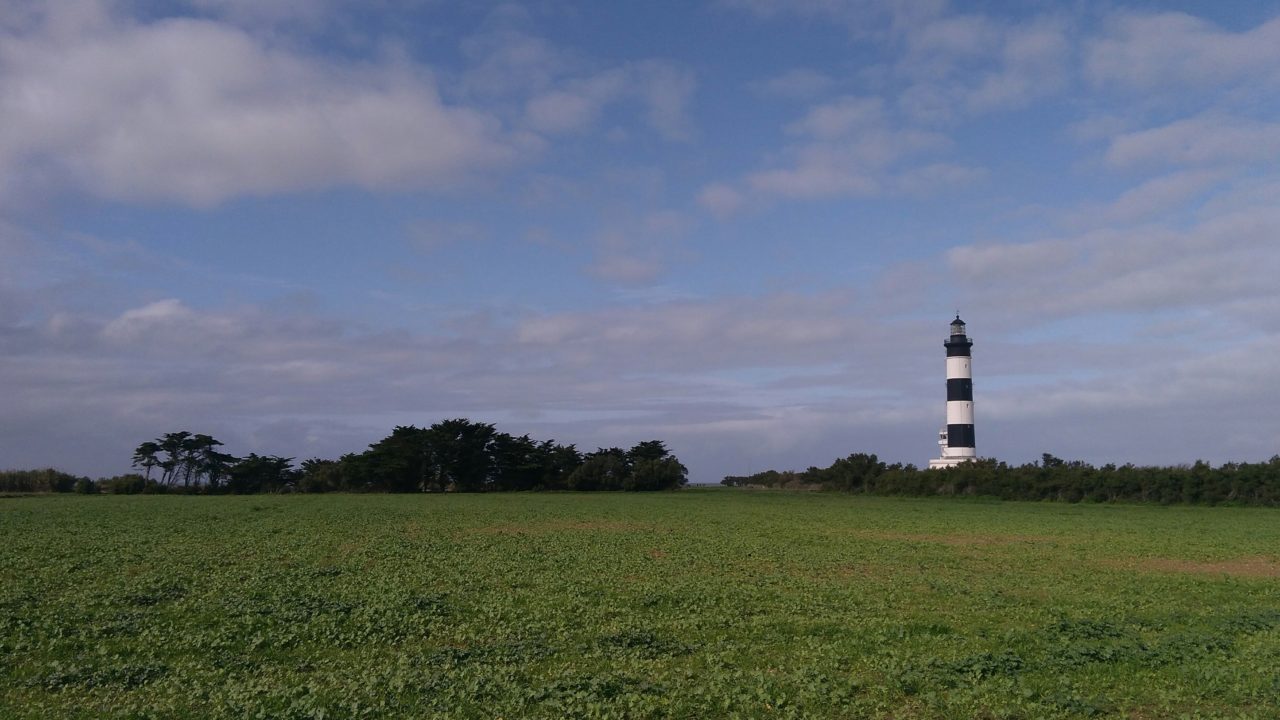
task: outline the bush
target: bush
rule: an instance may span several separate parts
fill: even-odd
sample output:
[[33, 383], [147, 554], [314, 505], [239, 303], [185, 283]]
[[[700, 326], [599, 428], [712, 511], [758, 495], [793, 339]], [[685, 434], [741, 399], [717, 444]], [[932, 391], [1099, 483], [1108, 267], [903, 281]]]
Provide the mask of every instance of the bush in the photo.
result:
[[624, 489], [639, 491], [649, 491], [675, 489], [682, 487], [687, 483], [687, 468], [674, 457], [667, 457], [660, 459], [649, 459], [641, 460], [636, 463], [629, 481], [623, 485]]
[[101, 479], [98, 484], [102, 489], [112, 494], [138, 494], [146, 492], [147, 482], [143, 476], [138, 474], [126, 474], [109, 478]]
[[1197, 504], [1280, 505], [1280, 455], [1264, 463], [1228, 463], [1216, 468], [1201, 460], [1190, 466], [1160, 467], [1117, 466], [1110, 464], [1097, 468], [1081, 461], [1066, 461], [1045, 452], [1040, 462], [1014, 466], [986, 458], [942, 470], [920, 469], [910, 465], [886, 465], [873, 456], [858, 453], [837, 461], [827, 468], [812, 467], [801, 473], [768, 470], [748, 476], [726, 476], [721, 484], [737, 487], [748, 486], [788, 487], [796, 477], [810, 483], [819, 482], [829, 489], [890, 495], [941, 496], [977, 496], [1011, 500], [1046, 500], [1066, 502], [1157, 502], [1163, 504]]
[[0, 471], [0, 491], [11, 492], [72, 492], [79, 477], [51, 468], [34, 470], [16, 470]]

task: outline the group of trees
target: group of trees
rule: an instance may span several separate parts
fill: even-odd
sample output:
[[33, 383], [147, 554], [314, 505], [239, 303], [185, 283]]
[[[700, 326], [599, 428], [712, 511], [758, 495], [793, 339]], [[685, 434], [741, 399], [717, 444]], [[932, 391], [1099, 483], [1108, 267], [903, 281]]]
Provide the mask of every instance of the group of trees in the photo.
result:
[[143, 468], [145, 481], [150, 481], [153, 470], [158, 466], [161, 470], [159, 484], [165, 486], [174, 486], [180, 482], [182, 487], [188, 488], [194, 485], [207, 484], [217, 488], [228, 476], [231, 469], [238, 461], [235, 457], [216, 450], [224, 444], [207, 435], [182, 431], [168, 433], [155, 440], [141, 443], [134, 452], [133, 466]]
[[1039, 462], [1013, 466], [988, 458], [942, 470], [921, 469], [911, 464], [885, 464], [873, 454], [855, 453], [824, 468], [812, 467], [802, 472], [780, 472], [771, 470], [748, 476], [726, 476], [720, 484], [737, 487], [814, 488], [883, 495], [935, 496], [940, 495], [981, 496], [1012, 500], [1049, 500], [1073, 502], [1143, 502], [1205, 504], [1280, 505], [1280, 454], [1263, 463], [1228, 463], [1215, 467], [1200, 460], [1191, 465], [1164, 467], [1107, 464], [1099, 468], [1080, 461], [1067, 461], [1045, 453]]
[[527, 435], [513, 436], [497, 431], [492, 425], [460, 419], [442, 421], [426, 428], [399, 426], [387, 437], [371, 445], [364, 453], [344, 455], [337, 460], [307, 460], [300, 469], [296, 487], [305, 492], [347, 491], [416, 492], [460, 491], [465, 492], [550, 490], [662, 490], [682, 487], [687, 481], [687, 468], [658, 440], [640, 442], [629, 450], [610, 448], [583, 454], [573, 446], [533, 440]]
[[51, 468], [33, 470], [8, 470], [0, 471], [0, 492], [19, 492], [23, 493], [44, 492], [79, 492], [84, 493], [96, 491], [96, 484], [87, 477], [81, 477]]
[[250, 454], [242, 459], [221, 451], [222, 443], [208, 435], [176, 431], [140, 444], [133, 454], [133, 465], [142, 472], [94, 481], [54, 470], [0, 472], [0, 491], [149, 493], [172, 492], [247, 494], [269, 492], [478, 492], [550, 490], [609, 490], [642, 491], [674, 489], [687, 484], [687, 468], [658, 440], [641, 442], [628, 450], [609, 448], [583, 454], [573, 446], [533, 440], [527, 435], [516, 437], [496, 430], [493, 425], [452, 418], [427, 427], [402, 426], [361, 453], [351, 453], [334, 460], [312, 458], [295, 467], [293, 458]]

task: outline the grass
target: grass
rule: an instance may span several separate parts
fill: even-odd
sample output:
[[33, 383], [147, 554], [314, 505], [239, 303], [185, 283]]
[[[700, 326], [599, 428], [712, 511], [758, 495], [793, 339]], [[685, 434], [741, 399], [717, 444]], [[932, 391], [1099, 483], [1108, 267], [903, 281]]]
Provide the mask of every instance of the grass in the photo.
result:
[[1002, 503], [712, 490], [658, 494], [577, 494], [188, 497], [0, 497], [0, 718], [628, 717], [965, 718], [1267, 718], [1280, 716], [1280, 512], [1265, 509]]

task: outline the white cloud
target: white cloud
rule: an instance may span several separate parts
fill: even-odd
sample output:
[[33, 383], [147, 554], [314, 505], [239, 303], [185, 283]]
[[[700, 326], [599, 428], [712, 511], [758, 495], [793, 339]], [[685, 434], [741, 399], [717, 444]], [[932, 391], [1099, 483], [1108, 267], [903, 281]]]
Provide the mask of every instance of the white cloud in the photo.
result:
[[808, 68], [794, 68], [781, 74], [764, 79], [754, 85], [755, 90], [762, 95], [769, 97], [805, 100], [814, 98], [828, 90], [835, 84], [834, 79], [825, 73]]
[[594, 98], [557, 89], [531, 98], [526, 106], [526, 113], [529, 124], [535, 130], [545, 133], [554, 134], [579, 131], [595, 122], [599, 115], [604, 98]]
[[1131, 222], [1149, 218], [1158, 214], [1173, 211], [1208, 191], [1227, 177], [1223, 172], [1194, 170], [1172, 173], [1152, 178], [1126, 191], [1102, 209], [1101, 216], [1107, 222]]
[[451, 187], [520, 157], [520, 143], [504, 133], [499, 121], [483, 113], [443, 103], [428, 72], [395, 60], [363, 65], [343, 65], [272, 47], [234, 27], [213, 21], [173, 19], [141, 24], [51, 8], [37, 29], [5, 36], [0, 54], [0, 113], [7, 127], [0, 137], [0, 195], [16, 192], [31, 182], [52, 183], [119, 200], [169, 200], [209, 206], [230, 197], [350, 184], [368, 188]]
[[[683, 65], [664, 59], [640, 59], [608, 65], [563, 49], [535, 33], [532, 15], [519, 5], [505, 4], [492, 11], [480, 31], [462, 40], [462, 48], [471, 65], [462, 73], [460, 84], [466, 95], [482, 100], [509, 116], [513, 123], [545, 135], [579, 134], [596, 128], [603, 120], [610, 121], [606, 131], [623, 134], [634, 118], [642, 118], [647, 127], [669, 140], [689, 140], [695, 127], [687, 109], [697, 86], [695, 74]], [[608, 117], [608, 110], [623, 106], [630, 112], [614, 121]]]
[[585, 131], [595, 125], [609, 105], [627, 101], [639, 103], [648, 126], [669, 140], [684, 140], [690, 137], [693, 126], [687, 107], [696, 87], [696, 82], [691, 72], [667, 62], [653, 60], [627, 64], [584, 77], [558, 81], [550, 88], [529, 98], [525, 106], [525, 121], [531, 129], [543, 133], [556, 134]]
[[595, 239], [595, 258], [586, 269], [591, 276], [614, 283], [633, 286], [652, 284], [666, 271], [672, 252], [671, 239], [684, 230], [683, 218], [677, 215], [655, 214], [630, 224], [617, 223]]
[[688, 114], [687, 107], [697, 85], [696, 80], [692, 72], [667, 62], [650, 60], [639, 64], [636, 68], [641, 95], [646, 105], [645, 112], [648, 124], [670, 140], [687, 140], [692, 136], [694, 125]]
[[[515, 335], [522, 343], [541, 346], [544, 352], [582, 359], [589, 357], [592, 367], [608, 367], [623, 371], [647, 369], [667, 371], [784, 366], [793, 363], [819, 365], [829, 362], [827, 351], [841, 346], [845, 359], [868, 356], [878, 333], [896, 333], [871, 323], [852, 310], [852, 300], [843, 292], [820, 295], [778, 294], [762, 297], [735, 297], [711, 300], [684, 300], [634, 307], [611, 308], [588, 312], [530, 316], [520, 322]], [[655, 354], [645, 348], [663, 348]]]
[[[1273, 454], [1279, 437], [1269, 416], [1280, 395], [1270, 377], [1274, 367], [1270, 360], [1280, 348], [1280, 338], [1276, 336], [1236, 340], [1225, 347], [1183, 346], [1174, 348], [1126, 343], [1120, 346], [1133, 355], [1123, 368], [1109, 363], [1107, 371], [1088, 378], [1062, 379], [980, 392], [980, 416], [979, 444], [996, 453], [1027, 452], [1028, 444], [1064, 457], [1106, 462], [1168, 465], [1202, 459], [1260, 461]], [[1079, 363], [1083, 351], [1102, 346], [1086, 336], [1059, 350]], [[1000, 350], [1018, 353], [1012, 346]]]
[[1280, 124], [1213, 113], [1209, 113], [1175, 121], [1163, 126], [1123, 134], [1113, 138], [1106, 153], [1106, 161], [1112, 166], [1121, 168], [1150, 165], [1196, 166], [1243, 163], [1270, 163], [1280, 156]]
[[[790, 17], [832, 20], [842, 23], [855, 38], [872, 40], [899, 57], [887, 63], [892, 77], [906, 84], [897, 94], [899, 107], [921, 122], [944, 122], [960, 116], [1024, 107], [1032, 101], [1058, 91], [1067, 83], [1073, 50], [1069, 27], [1056, 16], [1045, 15], [1018, 22], [985, 14], [952, 12], [946, 0], [904, 3], [879, 0], [801, 0], [795, 3], [778, 0], [722, 0], [722, 4], [767, 19]], [[766, 87], [786, 89], [786, 75], [773, 80]], [[802, 75], [797, 80], [811, 80]]]
[[[136, 342], [150, 335], [178, 329], [194, 320], [195, 314], [176, 299], [166, 299], [142, 307], [129, 310], [103, 327], [103, 335], [110, 340], [118, 342]], [[224, 323], [217, 323], [224, 327]]]
[[921, 71], [927, 71], [932, 67], [934, 72], [945, 75], [956, 58], [979, 57], [986, 55], [1002, 41], [1000, 28], [992, 21], [979, 15], [958, 15], [938, 18], [909, 31], [907, 36], [908, 54], [914, 56], [907, 61], [919, 65]]
[[1113, 17], [1107, 34], [1088, 45], [1086, 69], [1090, 78], [1098, 83], [1157, 92], [1179, 92], [1189, 86], [1219, 90], [1225, 85], [1244, 83], [1255, 86], [1280, 82], [1280, 16], [1249, 30], [1238, 32], [1224, 30], [1205, 20], [1181, 13], [1145, 14], [1126, 13]]
[[801, 199], [874, 196], [905, 193], [918, 195], [971, 184], [986, 177], [986, 169], [966, 163], [945, 161], [936, 154], [953, 144], [948, 135], [933, 129], [962, 117], [1021, 107], [1060, 90], [1068, 81], [1073, 49], [1068, 24], [1055, 18], [1037, 17], [1021, 23], [982, 16], [944, 13], [942, 4], [926, 6], [903, 23], [902, 6], [882, 3], [802, 3], [796, 6], [746, 0], [727, 4], [766, 17], [789, 14], [806, 16], [857, 17], [889, 27], [894, 40], [884, 43], [900, 57], [884, 66], [878, 85], [900, 83], [902, 89], [871, 95], [834, 97], [811, 105], [805, 114], [784, 128], [792, 140], [771, 157], [767, 166], [747, 174], [737, 183], [721, 181], [705, 185], [698, 202], [710, 211], [725, 218], [740, 198], [756, 195]]
[[834, 157], [824, 148], [810, 146], [799, 151], [795, 166], [756, 172], [747, 177], [747, 184], [753, 191], [793, 199], [812, 199], [845, 196], [869, 196], [877, 194], [882, 186], [877, 174], [864, 168], [859, 168], [853, 158]]
[[951, 268], [980, 306], [1004, 315], [1044, 320], [1098, 313], [1148, 313], [1180, 308], [1211, 309], [1253, 298], [1274, 297], [1280, 293], [1273, 279], [1280, 273], [1280, 255], [1273, 240], [1280, 232], [1280, 212], [1269, 206], [1254, 206], [1204, 218], [1186, 230], [1152, 224], [1125, 229], [1104, 229], [1069, 238], [1017, 243], [954, 247], [946, 254]]
[[1163, 223], [1173, 228], [1190, 218], [1222, 215], [1221, 209], [1215, 210], [1210, 207], [1218, 198], [1229, 197], [1241, 202], [1241, 178], [1232, 167], [1194, 167], [1189, 169], [1173, 168], [1159, 174], [1129, 173], [1137, 176], [1128, 187], [1117, 178], [1106, 199], [1082, 202], [1072, 206], [1047, 212], [1043, 217], [1064, 231], [1082, 233], [1090, 229], [1109, 228], [1117, 230], [1131, 225], [1146, 226]]
[[788, 162], [779, 167], [752, 172], [745, 179], [746, 187], [755, 192], [791, 198], [816, 198], [842, 196], [869, 196], [881, 192], [896, 170], [896, 166], [911, 156], [947, 146], [948, 140], [940, 134], [907, 128], [895, 128], [885, 115], [882, 102], [874, 98], [845, 97], [813, 106], [805, 116], [787, 127], [787, 132], [798, 139], [786, 152]]
[[699, 192], [697, 200], [701, 206], [716, 216], [723, 218], [730, 216], [742, 208], [746, 201], [741, 192], [726, 184], [720, 183], [713, 183], [706, 186]]
[[857, 131], [882, 128], [885, 124], [884, 107], [883, 101], [878, 98], [847, 97], [813, 106], [805, 117], [787, 126], [786, 131], [791, 135], [808, 136], [821, 140], [832, 140], [847, 136]]
[[906, 51], [894, 70], [909, 83], [898, 99], [900, 108], [918, 121], [934, 123], [949, 122], [961, 117], [1020, 108], [1039, 98], [1047, 97], [1061, 90], [1069, 81], [1073, 46], [1067, 25], [1054, 18], [1037, 18], [1021, 23], [973, 15], [940, 18], [905, 32]]
[[998, 70], [984, 75], [966, 99], [969, 108], [977, 112], [1021, 106], [1036, 98], [1055, 93], [1065, 85], [1071, 50], [1064, 28], [1047, 21], [1024, 27], [1017, 27], [1009, 31], [1002, 44]]
[[528, 11], [511, 2], [499, 6], [489, 15], [480, 31], [461, 40], [461, 48], [471, 64], [461, 78], [463, 89], [472, 96], [491, 99], [542, 92], [551, 87], [554, 81], [574, 69], [576, 62], [574, 58], [531, 31], [532, 19]]
[[1022, 243], [956, 246], [947, 252], [949, 267], [977, 285], [1003, 278], [1016, 277], [1021, 278], [1044, 273], [1048, 269], [1055, 269], [1076, 258], [1078, 251], [1066, 240], [1039, 240]]

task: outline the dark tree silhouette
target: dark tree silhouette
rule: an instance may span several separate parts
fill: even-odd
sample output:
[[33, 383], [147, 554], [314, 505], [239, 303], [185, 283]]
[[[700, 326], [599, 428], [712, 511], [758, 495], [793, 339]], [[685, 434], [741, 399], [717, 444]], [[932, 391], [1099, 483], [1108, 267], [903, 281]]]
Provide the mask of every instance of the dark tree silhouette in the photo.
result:
[[[400, 426], [361, 453], [349, 453], [334, 461], [311, 457], [295, 470], [291, 458], [253, 454], [240, 460], [219, 450], [222, 443], [208, 435], [179, 430], [140, 444], [133, 455], [133, 464], [148, 471], [155, 466], [162, 469], [160, 483], [153, 487], [177, 491], [250, 493], [287, 491], [320, 492], [471, 492], [553, 490], [658, 490], [679, 488], [687, 483], [687, 470], [659, 440], [644, 441], [625, 451], [620, 448], [600, 449], [585, 456], [573, 446], [500, 433], [493, 425], [459, 418], [443, 420], [428, 427]], [[105, 485], [113, 492], [154, 491], [148, 477], [136, 476], [144, 482], [140, 491], [133, 479], [123, 478]]]

